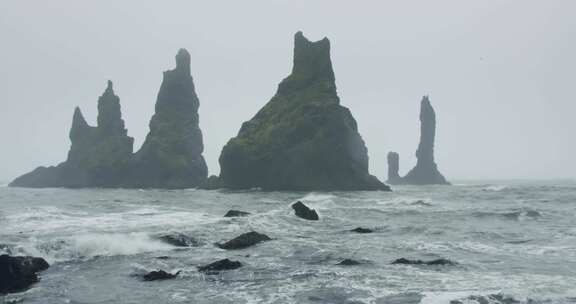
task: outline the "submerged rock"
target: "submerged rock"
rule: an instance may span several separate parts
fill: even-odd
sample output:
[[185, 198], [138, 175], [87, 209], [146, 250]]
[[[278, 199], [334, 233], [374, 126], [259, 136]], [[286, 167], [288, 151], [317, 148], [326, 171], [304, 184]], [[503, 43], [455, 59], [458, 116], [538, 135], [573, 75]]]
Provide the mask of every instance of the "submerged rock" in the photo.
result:
[[299, 32], [295, 35], [293, 68], [291, 74], [281, 82], [275, 95], [253, 118], [243, 124], [237, 136], [229, 141], [223, 149], [219, 160], [221, 167], [221, 177], [226, 187], [238, 189], [260, 188], [264, 190], [286, 190], [290, 191], [329, 190], [389, 190], [389, 188], [369, 173], [367, 149], [363, 140], [358, 132], [357, 124], [349, 110], [341, 105], [336, 89], [334, 74], [330, 57], [330, 41], [326, 38], [312, 43]]
[[173, 279], [177, 277], [180, 273], [180, 271], [176, 272], [175, 274], [169, 273], [163, 270], [159, 270], [157, 271], [152, 271], [144, 275], [143, 278], [144, 281], [153, 281], [162, 280]]
[[391, 264], [395, 264], [414, 265], [427, 265], [432, 266], [436, 265], [443, 266], [452, 266], [458, 264], [448, 259], [437, 259], [429, 261], [415, 260], [408, 259], [404, 258], [400, 258], [392, 262]]
[[226, 217], [244, 217], [250, 215], [250, 214], [251, 213], [242, 211], [236, 210], [230, 210], [223, 216]]
[[299, 201], [291, 205], [295, 212], [295, 215], [301, 218], [308, 220], [316, 221], [320, 219], [317, 213], [314, 209], [311, 209], [302, 203], [302, 202]]
[[[397, 178], [397, 160], [394, 159], [394, 154], [392, 154], [392, 159], [390, 159], [391, 155], [389, 153], [389, 183], [394, 184], [429, 185], [430, 184], [449, 184], [438, 169], [434, 159], [434, 145], [436, 130], [436, 114], [429, 100], [428, 96], [424, 96], [421, 102], [420, 116], [421, 128], [420, 142], [416, 153], [417, 163], [415, 167], [404, 177], [400, 179]], [[396, 169], [396, 174], [393, 173]]]
[[349, 259], [344, 259], [344, 260], [338, 263], [337, 265], [344, 266], [354, 266], [362, 264], [361, 262], [355, 260]]
[[199, 104], [190, 70], [190, 54], [184, 49], [180, 49], [176, 57], [176, 68], [165, 72], [155, 107], [155, 113], [150, 122], [150, 130], [141, 149], [136, 153], [129, 184], [133, 187], [154, 188], [183, 188], [196, 187], [202, 184], [208, 176], [207, 167], [202, 153], [204, 148], [203, 143], [202, 133], [199, 127], [199, 117], [198, 112]]
[[200, 272], [215, 272], [225, 270], [231, 270], [236, 269], [242, 267], [242, 263], [238, 261], [232, 261], [228, 259], [223, 259], [204, 266], [197, 267]]
[[271, 240], [271, 238], [264, 234], [256, 233], [258, 232], [251, 232], [245, 233], [233, 239], [221, 244], [216, 244], [218, 248], [229, 250], [234, 250], [247, 248], [262, 242]]
[[366, 228], [358, 227], [356, 228], [351, 230], [351, 232], [362, 233], [360, 234], [373, 233], [374, 231], [374, 230]]
[[196, 239], [185, 234], [179, 233], [171, 233], [169, 234], [159, 235], [158, 239], [163, 242], [177, 247], [195, 247], [200, 245], [200, 243]]
[[31, 287], [35, 283], [39, 281], [38, 274], [36, 274], [49, 268], [49, 264], [44, 259], [35, 257], [21, 256], [14, 257], [7, 255], [0, 255], [0, 294], [14, 293], [24, 291]]
[[120, 99], [114, 92], [112, 82], [108, 81], [107, 89], [98, 100], [98, 123], [96, 127], [89, 126], [78, 106], [74, 111], [71, 129], [69, 135], [71, 142], [71, 147], [69, 151], [67, 160], [55, 167], [41, 167], [14, 180], [9, 186], [30, 187], [68, 187], [72, 188], [85, 187], [117, 187], [122, 184], [124, 175], [132, 155], [133, 147], [133, 138], [128, 136], [121, 115]]

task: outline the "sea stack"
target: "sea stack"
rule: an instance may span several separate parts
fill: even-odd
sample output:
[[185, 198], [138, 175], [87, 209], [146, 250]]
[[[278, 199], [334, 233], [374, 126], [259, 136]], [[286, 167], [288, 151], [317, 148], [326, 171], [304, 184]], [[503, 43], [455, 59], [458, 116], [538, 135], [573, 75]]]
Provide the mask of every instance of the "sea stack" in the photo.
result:
[[417, 160], [416, 166], [404, 177], [399, 180], [394, 172], [398, 170], [398, 160], [394, 160], [394, 152], [392, 152], [392, 159], [388, 158], [389, 166], [389, 183], [394, 184], [427, 185], [435, 185], [433, 184], [444, 185], [449, 184], [444, 177], [439, 171], [434, 159], [434, 146], [436, 127], [436, 114], [429, 100], [428, 96], [424, 96], [421, 102], [420, 115], [421, 130], [420, 141], [416, 154]]
[[107, 89], [98, 100], [98, 127], [89, 126], [78, 107], [74, 110], [72, 125], [69, 133], [71, 144], [67, 160], [55, 167], [41, 167], [14, 180], [10, 185], [26, 187], [113, 187], [122, 182], [122, 175], [131, 158], [133, 149], [133, 138], [128, 136], [121, 115], [120, 100], [113, 90], [112, 82], [108, 81]]
[[399, 174], [399, 154], [395, 152], [389, 152], [387, 157], [388, 167], [388, 178], [387, 183], [392, 184], [398, 184], [402, 182], [402, 178]]
[[202, 133], [199, 127], [199, 117], [198, 112], [199, 104], [190, 70], [190, 54], [184, 49], [180, 49], [176, 56], [176, 68], [165, 72], [155, 107], [155, 112], [149, 124], [150, 130], [141, 149], [136, 153], [129, 180], [129, 187], [156, 188], [185, 188], [198, 186], [206, 180], [208, 171], [203, 155], [203, 142]]
[[316, 42], [312, 42], [305, 38], [302, 32], [297, 32], [294, 39], [294, 56], [292, 73], [280, 83], [276, 94], [253, 118], [243, 124], [237, 136], [231, 139], [224, 148], [219, 159], [221, 170], [220, 178], [226, 187], [237, 189], [260, 188], [266, 190], [308, 191], [317, 190], [389, 190], [389, 187], [382, 183], [375, 177], [369, 174], [367, 148], [358, 131], [356, 122], [349, 110], [341, 105], [336, 89], [335, 80], [330, 57], [330, 41], [326, 38]]

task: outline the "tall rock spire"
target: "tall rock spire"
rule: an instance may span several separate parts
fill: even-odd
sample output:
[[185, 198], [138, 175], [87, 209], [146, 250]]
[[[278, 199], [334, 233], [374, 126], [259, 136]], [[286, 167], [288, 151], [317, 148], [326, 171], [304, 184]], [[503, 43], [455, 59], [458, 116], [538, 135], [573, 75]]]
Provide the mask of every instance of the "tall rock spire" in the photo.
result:
[[106, 89], [102, 96], [98, 100], [98, 119], [97, 117], [98, 128], [103, 132], [109, 134], [126, 135], [127, 131], [124, 126], [124, 122], [121, 117], [121, 109], [119, 97], [114, 93], [112, 81], [108, 80]]
[[401, 177], [399, 174], [399, 154], [395, 152], [389, 152], [387, 157], [388, 167], [388, 178], [387, 183], [392, 184], [396, 184], [401, 183]]
[[199, 127], [199, 118], [198, 114], [199, 102], [190, 72], [190, 54], [184, 49], [180, 49], [176, 56], [176, 68], [165, 72], [156, 102], [155, 113], [150, 122], [150, 131], [141, 149], [136, 154], [133, 169], [133, 186], [144, 187], [177, 188], [194, 187], [199, 185], [207, 178], [207, 167], [202, 154], [204, 148], [203, 144], [202, 133]]
[[424, 96], [421, 102], [420, 115], [421, 130], [420, 141], [416, 154], [417, 160], [416, 166], [403, 178], [403, 183], [408, 184], [449, 184], [444, 177], [439, 171], [434, 159], [434, 146], [436, 130], [436, 114], [429, 100], [428, 96]]
[[367, 149], [358, 131], [356, 122], [349, 110], [339, 104], [330, 55], [330, 43], [327, 38], [314, 42], [308, 41], [300, 31], [294, 38], [294, 57], [292, 73], [280, 83], [277, 93], [253, 118], [243, 124], [237, 136], [231, 139], [223, 149], [220, 159], [222, 181], [227, 187], [240, 189], [258, 187], [268, 190], [390, 190], [368, 171], [368, 160]]

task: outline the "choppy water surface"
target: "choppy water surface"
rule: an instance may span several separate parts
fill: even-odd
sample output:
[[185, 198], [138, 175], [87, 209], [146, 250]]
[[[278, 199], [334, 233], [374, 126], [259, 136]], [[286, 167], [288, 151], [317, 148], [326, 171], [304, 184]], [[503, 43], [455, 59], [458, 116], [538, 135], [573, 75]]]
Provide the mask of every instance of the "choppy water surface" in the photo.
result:
[[[494, 184], [459, 185], [448, 187], [396, 187], [394, 192], [284, 193], [209, 191], [19, 189], [0, 187], [0, 251], [45, 257], [52, 265], [43, 275], [41, 282], [25, 293], [0, 297], [0, 301], [19, 303], [365, 303], [490, 303], [576, 303], [576, 185], [568, 183], [526, 184]], [[227, 251], [216, 248], [213, 244], [252, 230], [269, 235], [273, 240], [245, 250]], [[201, 275], [195, 268], [223, 258], [242, 261], [245, 267], [215, 275]], [[165, 232], [181, 232], [196, 238], [202, 244], [198, 247], [176, 248], [157, 240], [156, 235]], [[392, 266], [390, 262], [401, 257], [425, 259], [446, 258], [459, 262], [458, 266]], [[289, 205], [299, 199], [319, 211], [320, 222], [310, 222], [295, 217]], [[136, 276], [155, 269], [171, 271], [182, 270], [178, 279], [144, 283]], [[254, 213], [247, 218], [222, 218], [228, 209], [237, 209]], [[335, 266], [345, 257], [367, 262], [359, 266]], [[347, 231], [360, 226], [377, 229], [373, 234], [355, 234]]]

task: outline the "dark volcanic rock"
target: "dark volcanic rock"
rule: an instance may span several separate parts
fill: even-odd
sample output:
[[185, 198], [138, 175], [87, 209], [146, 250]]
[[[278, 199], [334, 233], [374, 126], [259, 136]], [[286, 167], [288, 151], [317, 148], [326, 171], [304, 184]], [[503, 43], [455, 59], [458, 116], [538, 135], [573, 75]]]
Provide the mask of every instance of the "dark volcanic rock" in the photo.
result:
[[204, 148], [203, 144], [202, 133], [199, 127], [199, 117], [198, 112], [199, 104], [190, 70], [190, 54], [184, 49], [180, 49], [176, 57], [176, 69], [164, 72], [164, 78], [158, 95], [154, 114], [150, 122], [150, 131], [141, 149], [136, 153], [129, 185], [133, 187], [154, 188], [186, 188], [200, 186], [207, 177], [207, 167], [202, 153]]
[[358, 227], [357, 228], [350, 230], [353, 232], [365, 234], [366, 233], [370, 233], [374, 232], [374, 230], [366, 228]]
[[195, 247], [200, 245], [200, 242], [199, 242], [195, 239], [194, 238], [184, 234], [180, 233], [173, 233], [169, 234], [159, 235], [158, 239], [165, 243], [175, 246], [180, 247]]
[[143, 276], [143, 280], [146, 281], [153, 281], [162, 280], [173, 279], [177, 277], [180, 273], [180, 271], [174, 274], [166, 272], [167, 271], [161, 270], [157, 270], [159, 271], [153, 271], [148, 273]]
[[94, 127], [88, 125], [79, 108], [75, 109], [71, 128], [69, 133], [71, 144], [67, 160], [55, 167], [40, 167], [35, 170], [16, 179], [10, 184], [11, 186], [34, 187], [117, 187], [122, 184], [124, 173], [132, 156], [133, 146], [133, 138], [128, 136], [122, 118], [119, 98], [113, 91], [112, 82], [108, 80], [108, 85], [104, 93], [98, 100], [98, 126]]
[[17, 256], [19, 257], [14, 257], [7, 255], [0, 255], [0, 294], [13, 293], [23, 291], [31, 287], [31, 285], [39, 281], [37, 273], [45, 270], [49, 268], [49, 264], [42, 258], [29, 257]]
[[220, 189], [224, 188], [224, 185], [219, 177], [214, 175], [211, 175], [198, 186], [199, 189], [208, 190], [213, 190]]
[[387, 157], [388, 167], [388, 178], [387, 183], [394, 185], [397, 184], [401, 184], [402, 182], [402, 178], [399, 174], [399, 164], [400, 158], [398, 153], [394, 152], [389, 152]]
[[221, 167], [221, 177], [226, 187], [238, 189], [260, 188], [264, 190], [389, 190], [389, 188], [369, 173], [367, 149], [363, 140], [358, 132], [357, 124], [349, 110], [341, 105], [337, 94], [334, 75], [330, 58], [330, 41], [326, 38], [316, 42], [310, 42], [299, 32], [295, 35], [293, 68], [291, 74], [280, 83], [276, 95], [250, 120], [243, 124], [237, 136], [226, 144], [219, 159]]
[[432, 266], [436, 265], [441, 266], [452, 266], [458, 264], [454, 262], [447, 259], [437, 259], [429, 261], [415, 260], [408, 259], [404, 258], [400, 258], [392, 262], [392, 264], [416, 265], [428, 265]]
[[302, 203], [302, 202], [299, 201], [291, 205], [295, 212], [295, 215], [299, 217], [307, 220], [311, 220], [315, 221], [319, 220], [319, 217], [317, 213], [314, 209], [311, 209]]
[[197, 267], [200, 272], [215, 272], [225, 270], [231, 270], [236, 269], [242, 267], [242, 263], [238, 261], [232, 261], [228, 259], [224, 259], [204, 266]]
[[221, 244], [216, 244], [219, 248], [229, 250], [244, 249], [262, 242], [272, 240], [266, 235], [255, 232], [249, 232], [241, 235], [233, 239]]
[[360, 262], [355, 260], [349, 259], [344, 259], [344, 260], [338, 263], [337, 265], [346, 266], [353, 266], [363, 264]]
[[432, 184], [449, 184], [441, 173], [440, 173], [434, 160], [434, 146], [436, 127], [436, 117], [435, 112], [430, 103], [428, 96], [425, 95], [421, 103], [420, 117], [421, 127], [421, 133], [420, 142], [416, 153], [417, 161], [417, 165], [402, 179], [401, 184], [407, 184], [421, 185]]
[[226, 217], [242, 217], [250, 215], [250, 214], [251, 213], [242, 211], [236, 210], [230, 210], [223, 216]]

